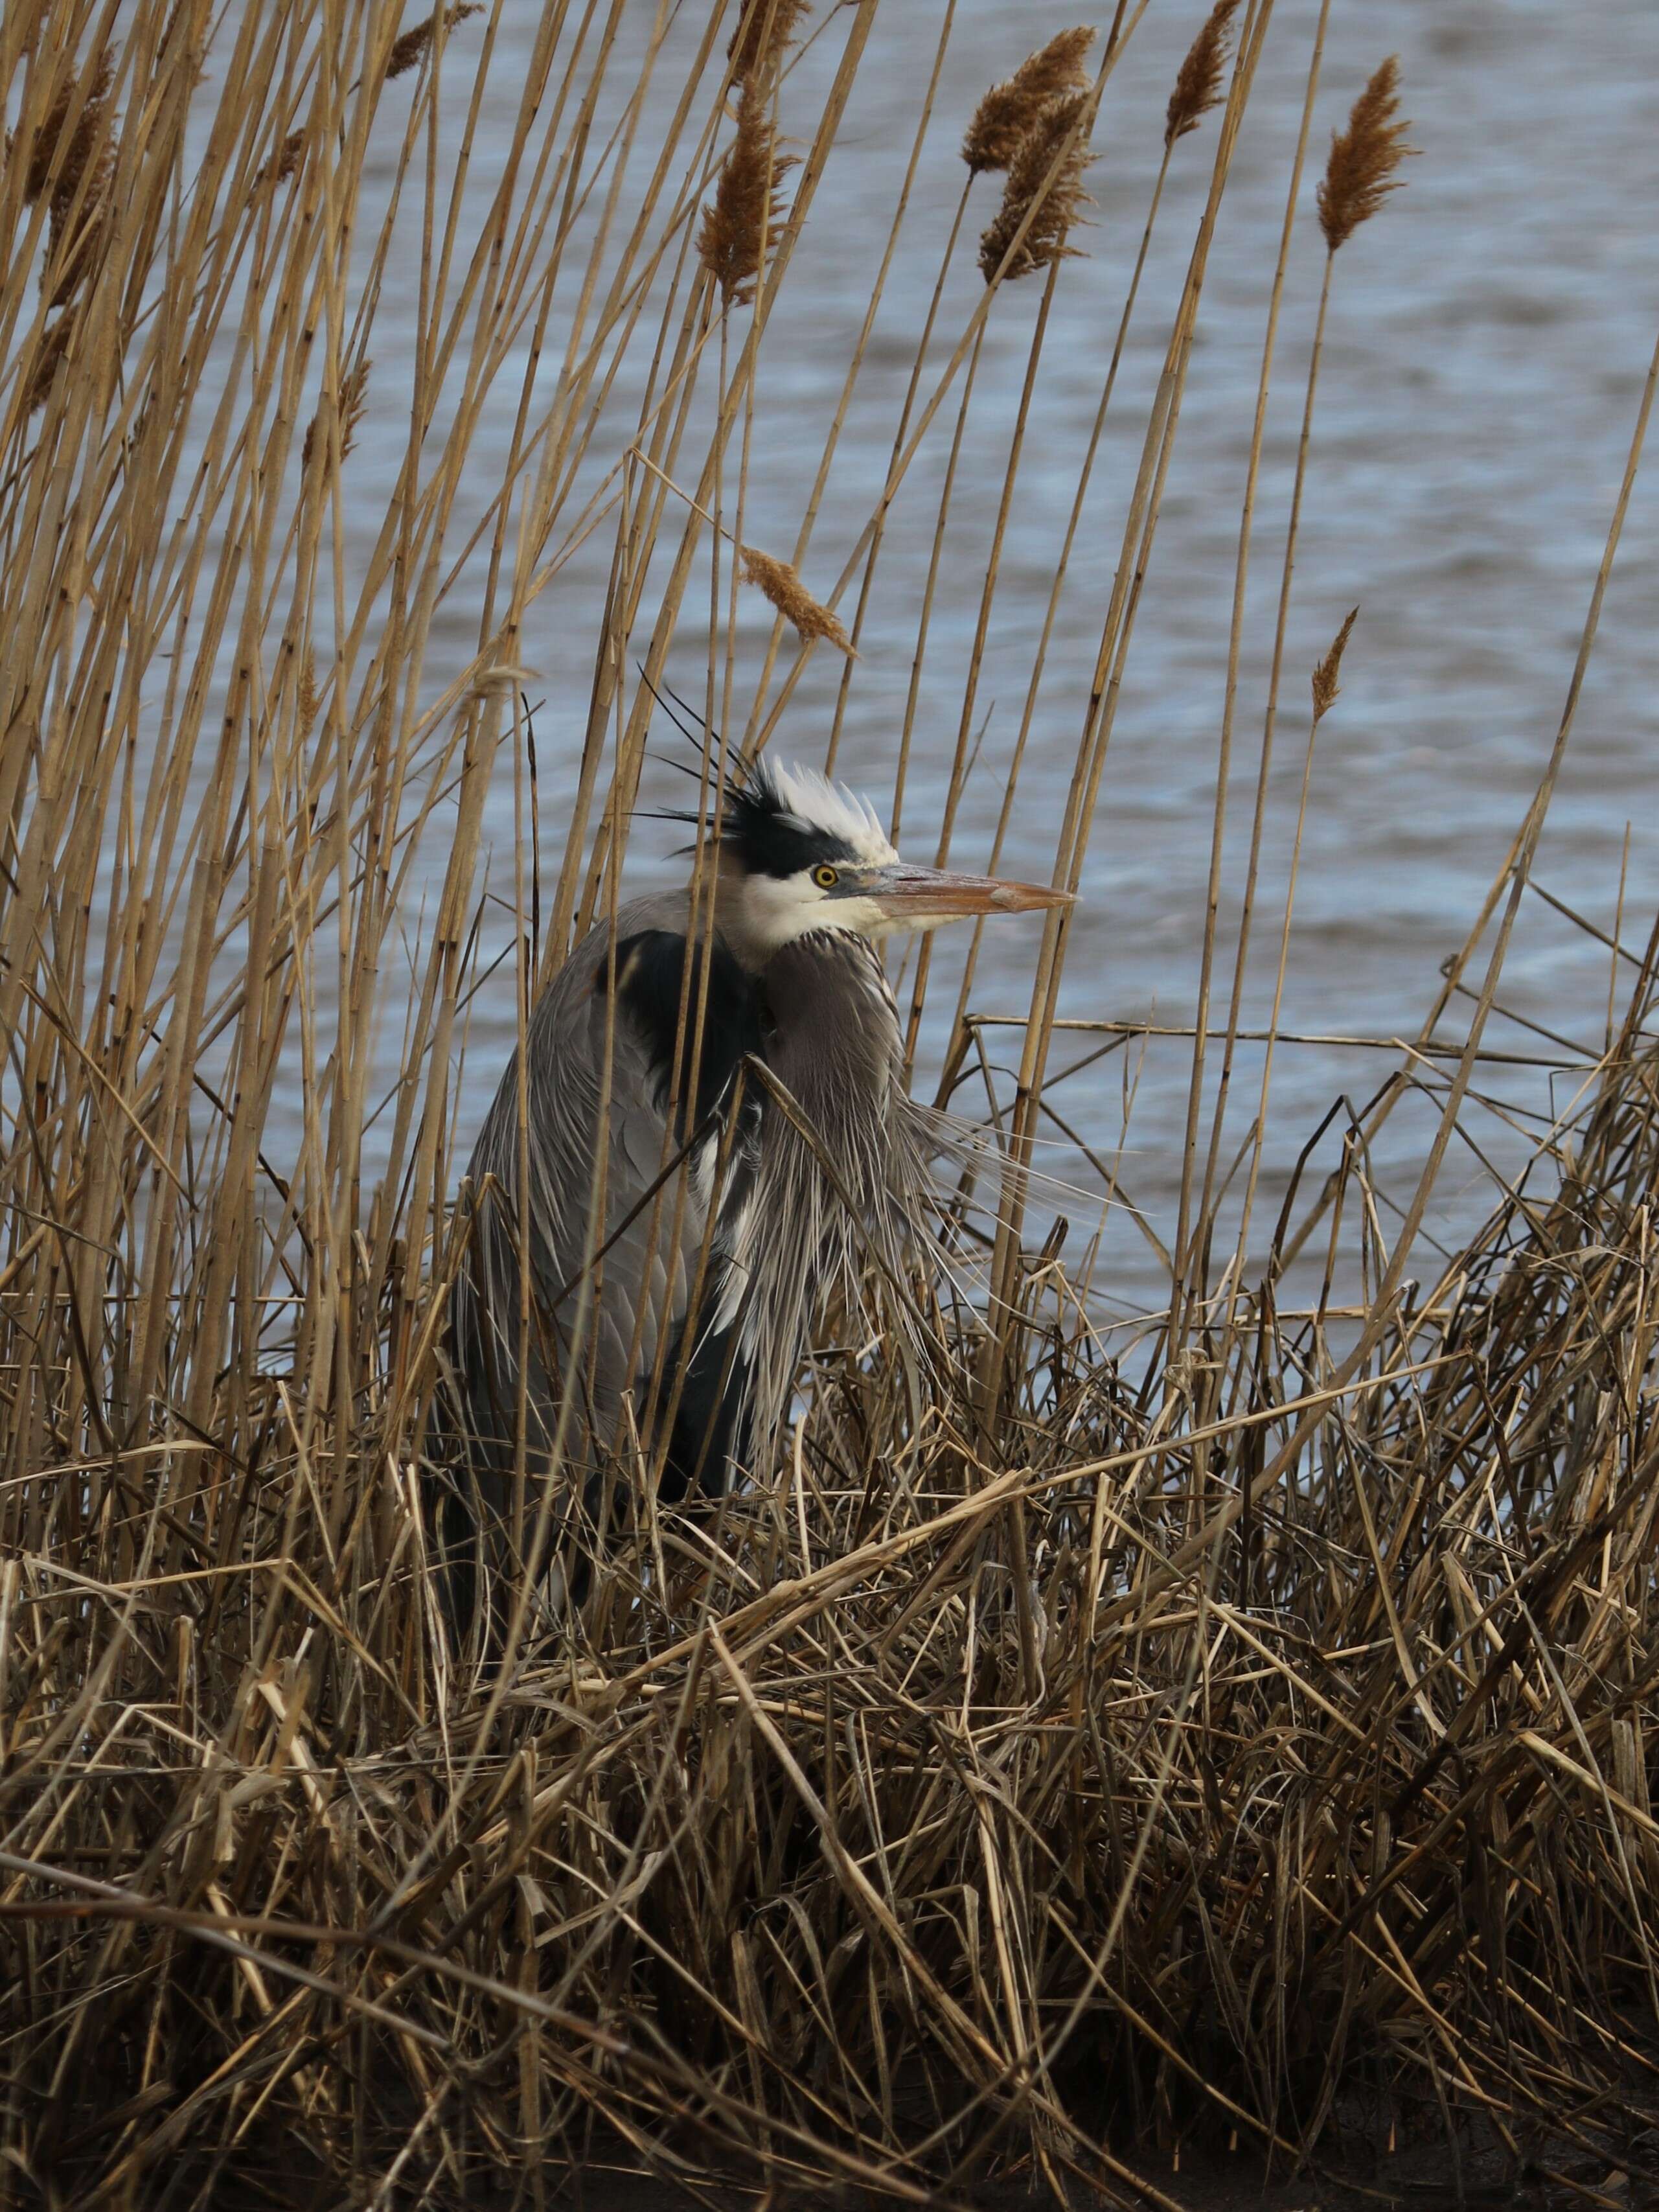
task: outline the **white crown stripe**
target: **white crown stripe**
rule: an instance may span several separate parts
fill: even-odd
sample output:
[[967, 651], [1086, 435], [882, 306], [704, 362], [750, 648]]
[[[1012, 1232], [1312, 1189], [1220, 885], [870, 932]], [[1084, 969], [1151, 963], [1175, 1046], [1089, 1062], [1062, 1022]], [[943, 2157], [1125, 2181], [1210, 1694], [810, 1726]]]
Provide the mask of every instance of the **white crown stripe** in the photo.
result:
[[760, 763], [754, 781], [766, 792], [792, 826], [829, 832], [844, 838], [861, 860], [876, 864], [890, 864], [898, 858], [875, 811], [866, 799], [831, 782], [818, 771], [769, 759]]

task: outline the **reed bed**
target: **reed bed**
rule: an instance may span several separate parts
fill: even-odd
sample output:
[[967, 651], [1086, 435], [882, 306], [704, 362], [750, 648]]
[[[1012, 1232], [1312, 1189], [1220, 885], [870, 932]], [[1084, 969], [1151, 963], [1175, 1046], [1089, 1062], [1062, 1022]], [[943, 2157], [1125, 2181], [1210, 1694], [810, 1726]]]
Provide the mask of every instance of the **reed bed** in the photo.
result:
[[[936, 64], [890, 231], [871, 240], [868, 310], [793, 545], [756, 546], [748, 459], [769, 327], [861, 70], [880, 57], [874, 3], [655, 13], [555, 0], [540, 15], [508, 141], [483, 143], [502, 3], [438, 9], [258, 0], [24, 0], [0, 21], [0, 2149], [9, 2201], [78, 2206], [460, 2204], [552, 2201], [574, 2169], [735, 2178], [775, 2202], [828, 2189], [951, 2203], [991, 2172], [1168, 2206], [1183, 2143], [1246, 2143], [1283, 2170], [1435, 2132], [1565, 2203], [1619, 2203], [1641, 2168], [1656, 2073], [1658, 946], [1613, 948], [1623, 1015], [1483, 1227], [1423, 1271], [1440, 1164], [1499, 1054], [1485, 1040], [1595, 632], [1654, 390], [1650, 376], [1565, 713], [1535, 802], [1420, 1034], [1364, 1109], [1288, 1133], [1271, 1118], [1294, 877], [1285, 885], [1270, 1055], [1241, 1157], [1227, 1088], [1243, 1030], [1242, 929], [1225, 1024], [1209, 1017], [1223, 947], [1206, 932], [1168, 1303], [1133, 1328], [1095, 1304], [1093, 1255], [1001, 1184], [986, 1286], [935, 1286], [952, 1355], [915, 1402], [892, 1343], [826, 1323], [783, 1465], [716, 1504], [670, 1512], [619, 1467], [568, 1619], [501, 1655], [447, 1620], [430, 1571], [428, 1485], [477, 1090], [457, 1076], [483, 991], [516, 996], [614, 899], [676, 635], [707, 636], [711, 781], [771, 739], [820, 647], [836, 655], [832, 757], [893, 507], [917, 453], [951, 447], [934, 544], [988, 442], [970, 431], [986, 320], [1018, 283], [1037, 297], [948, 787], [940, 860], [977, 757], [975, 692], [1060, 285], [1089, 280], [1090, 167], [1106, 123], [1148, 155], [1144, 234], [1103, 370], [1103, 421], [1172, 163], [1191, 163], [1191, 238], [1085, 699], [1040, 699], [1046, 653], [1101, 434], [1079, 458], [996, 842], [1030, 744], [1073, 763], [1056, 881], [1086, 884], [1091, 829], [1155, 532], [1217, 217], [1272, 0], [1196, 13], [1166, 110], [1113, 106], [1113, 73], [1146, 1], [1106, 23], [1037, 25], [972, 117], [936, 112]], [[814, 538], [921, 164], [964, 166], [915, 358], [896, 385], [888, 479], [850, 549]], [[1059, 1016], [1069, 923], [1054, 919], [1028, 1010], [998, 1026], [960, 986], [945, 1091], [984, 1073], [1018, 1161], [1129, 1024], [1079, 1037]], [[578, 552], [610, 546], [567, 820], [547, 820], [531, 714], [535, 629]], [[1340, 247], [1387, 220], [1406, 150], [1393, 65], [1381, 64], [1335, 140], [1320, 197], [1321, 308], [1340, 313]], [[1319, 85], [1317, 33], [1276, 267], [1243, 516], [1212, 882], [1219, 883], [1257, 462]], [[1401, 1098], [1427, 1100], [1422, 1179], [1387, 1227], [1370, 1146]], [[407, 422], [367, 556], [346, 557], [368, 412]], [[382, 285], [413, 227], [421, 300], [412, 359], [376, 351]], [[1249, 898], [1285, 659], [1294, 530], [1281, 580]], [[492, 782], [514, 793], [515, 851], [483, 900]], [[983, 289], [958, 328], [946, 280], [972, 207]], [[1265, 1235], [1254, 1222], [1268, 1135], [1297, 1169]], [[1334, 708], [1352, 615], [1311, 672], [1313, 732]], [[440, 623], [465, 623], [465, 673], [425, 672]], [[739, 604], [775, 617], [757, 668], [737, 650]], [[899, 806], [912, 757], [914, 684], [895, 758]]]

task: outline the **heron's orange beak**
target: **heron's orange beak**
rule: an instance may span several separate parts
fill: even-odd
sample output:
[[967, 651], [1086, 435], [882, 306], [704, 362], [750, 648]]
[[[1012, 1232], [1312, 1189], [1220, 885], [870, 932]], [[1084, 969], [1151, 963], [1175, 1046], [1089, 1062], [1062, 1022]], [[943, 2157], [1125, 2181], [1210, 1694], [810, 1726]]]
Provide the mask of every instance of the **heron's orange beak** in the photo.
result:
[[912, 923], [1000, 913], [1018, 913], [1048, 909], [1073, 903], [1073, 894], [1049, 887], [901, 864], [881, 869], [868, 892], [884, 915], [894, 921]]

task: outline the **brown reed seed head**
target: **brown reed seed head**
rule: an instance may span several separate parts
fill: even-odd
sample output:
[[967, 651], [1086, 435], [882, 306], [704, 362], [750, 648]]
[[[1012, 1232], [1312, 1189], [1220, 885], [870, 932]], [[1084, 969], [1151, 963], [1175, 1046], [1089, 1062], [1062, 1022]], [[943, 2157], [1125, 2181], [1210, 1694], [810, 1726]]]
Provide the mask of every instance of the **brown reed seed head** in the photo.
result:
[[256, 173], [253, 180], [255, 189], [268, 185], [279, 185], [293, 176], [299, 167], [307, 134], [303, 130], [296, 130], [286, 137], [278, 147]]
[[741, 83], [766, 77], [775, 70], [810, 9], [810, 0], [744, 0], [738, 23], [728, 45], [727, 54], [733, 77]]
[[851, 658], [853, 652], [851, 641], [837, 615], [808, 593], [795, 567], [748, 545], [738, 548], [744, 581], [760, 589], [777, 611], [787, 619], [804, 641], [822, 638]]
[[1009, 169], [1021, 146], [1052, 101], [1088, 88], [1089, 79], [1084, 64], [1097, 32], [1093, 26], [1080, 26], [1059, 33], [1042, 47], [1032, 52], [1009, 79], [993, 85], [982, 97], [969, 124], [961, 152], [971, 174]]
[[1322, 720], [1339, 695], [1339, 676], [1344, 652], [1359, 610], [1356, 605], [1345, 618], [1327, 653], [1316, 667], [1312, 675], [1313, 720], [1316, 725]]
[[[392, 46], [386, 73], [387, 82], [417, 66], [434, 39], [440, 11], [434, 10], [433, 15], [400, 34]], [[457, 3], [442, 11], [443, 25], [447, 32], [468, 18], [482, 12], [483, 0], [459, 0]]]
[[[1009, 170], [999, 212], [981, 236], [978, 264], [988, 284], [993, 282], [1028, 212], [1035, 209], [1030, 226], [1004, 274], [1006, 281], [1018, 278], [1074, 253], [1066, 239], [1088, 200], [1081, 179], [1093, 159], [1085, 132], [1090, 94], [1085, 91], [1052, 103], [1025, 137]], [[1060, 165], [1045, 194], [1042, 190], [1057, 159]]]
[[296, 703], [296, 714], [299, 732], [303, 737], [309, 734], [318, 718], [320, 702], [314, 657], [307, 653], [300, 678]]
[[1346, 131], [1334, 134], [1330, 154], [1317, 198], [1320, 222], [1330, 252], [1335, 252], [1358, 226], [1376, 212], [1385, 196], [1404, 181], [1394, 174], [1404, 157], [1417, 151], [1403, 143], [1409, 123], [1397, 119], [1399, 70], [1396, 58], [1389, 57], [1379, 66], [1352, 106]]
[[1217, 0], [1189, 49], [1178, 72], [1168, 106], [1164, 144], [1168, 149], [1178, 138], [1195, 130], [1202, 116], [1219, 103], [1228, 46], [1228, 30], [1239, 0]]
[[736, 134], [722, 163], [712, 202], [704, 209], [696, 249], [703, 265], [719, 285], [723, 308], [749, 304], [766, 256], [775, 241], [780, 201], [776, 187], [795, 161], [776, 153], [775, 131], [763, 97], [751, 82], [744, 82], [738, 103]]
[[69, 314], [61, 314], [44, 331], [27, 386], [25, 399], [25, 414], [32, 415], [46, 404], [65, 352], [73, 322]]
[[[341, 380], [338, 400], [339, 428], [339, 457], [342, 463], [349, 453], [366, 410], [367, 386], [373, 360], [364, 359], [353, 367]], [[302, 446], [302, 468], [309, 467], [321, 421], [320, 413], [308, 423]]]
[[31, 206], [50, 191], [55, 200], [66, 193], [71, 198], [102, 130], [112, 76], [113, 57], [107, 48], [99, 57], [78, 111], [76, 126], [59, 159], [59, 148], [70, 112], [82, 92], [80, 79], [70, 78], [57, 95], [33, 136], [24, 183], [24, 202]]
[[[52, 144], [40, 183], [50, 190], [47, 253], [40, 280], [53, 305], [64, 304], [93, 270], [106, 228], [109, 199], [117, 165], [110, 95], [113, 58], [106, 49], [99, 59], [72, 130], [64, 137], [70, 101], [66, 95], [55, 104], [36, 143], [29, 181], [40, 162], [42, 143], [50, 135]], [[66, 234], [71, 241], [68, 252], [63, 251]]]
[[366, 410], [368, 381], [374, 363], [371, 359], [362, 358], [347, 374], [342, 384], [339, 402], [341, 423], [340, 448], [342, 460], [350, 453]]
[[[93, 270], [101, 242], [107, 235], [108, 198], [117, 167], [114, 149], [106, 143], [100, 149], [84, 191], [54, 192], [51, 204], [46, 259], [40, 276], [41, 290], [49, 294], [52, 305], [60, 307], [70, 299]], [[72, 241], [68, 253], [61, 252], [66, 234]]]

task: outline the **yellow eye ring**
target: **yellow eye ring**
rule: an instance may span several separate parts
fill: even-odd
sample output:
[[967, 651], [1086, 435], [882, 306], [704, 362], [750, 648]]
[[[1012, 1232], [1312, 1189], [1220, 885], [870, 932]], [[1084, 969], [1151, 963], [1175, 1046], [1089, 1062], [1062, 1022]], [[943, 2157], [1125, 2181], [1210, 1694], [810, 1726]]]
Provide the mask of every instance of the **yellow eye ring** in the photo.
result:
[[812, 870], [812, 881], [819, 888], [826, 890], [836, 886], [839, 880], [839, 872], [835, 866], [823, 863]]

